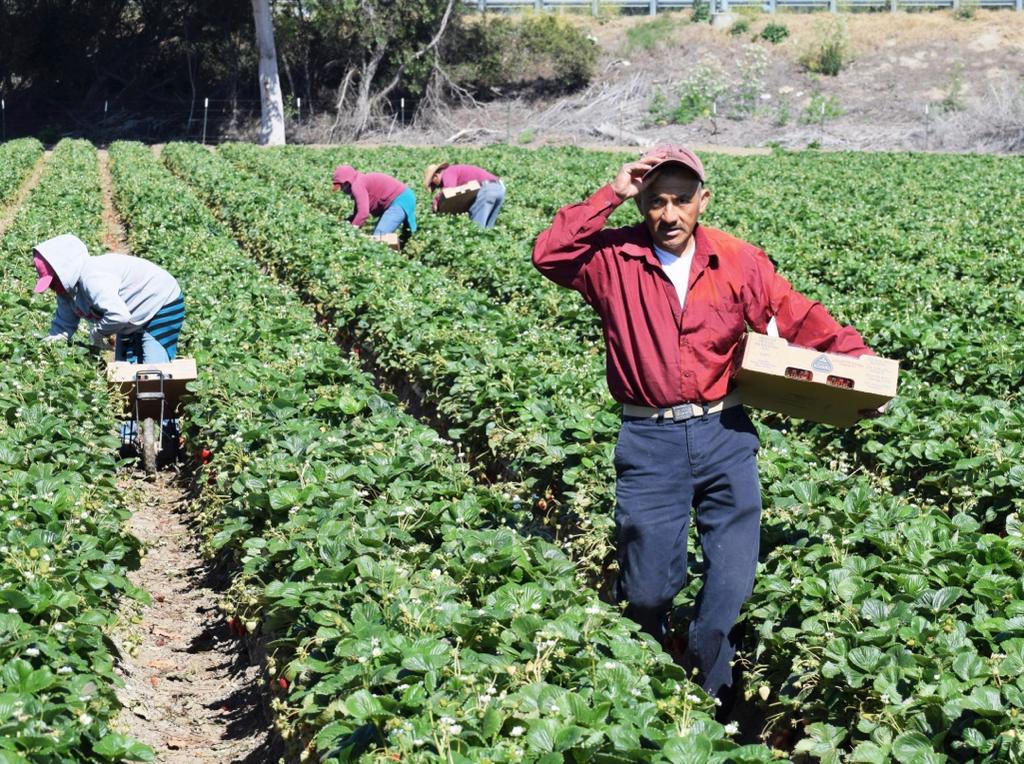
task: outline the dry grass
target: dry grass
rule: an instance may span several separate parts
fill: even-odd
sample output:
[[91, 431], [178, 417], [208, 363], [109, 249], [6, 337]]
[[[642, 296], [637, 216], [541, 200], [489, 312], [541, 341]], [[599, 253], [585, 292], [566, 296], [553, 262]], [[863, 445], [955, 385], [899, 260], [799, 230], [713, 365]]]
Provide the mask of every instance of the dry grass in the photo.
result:
[[[959, 43], [979, 52], [1017, 46], [1024, 55], [1024, 15], [1010, 10], [979, 10], [973, 20], [965, 21], [954, 18], [952, 11], [851, 13], [841, 14], [847, 25], [852, 52], [857, 56], [895, 47], [912, 47], [941, 43]], [[800, 51], [817, 37], [819, 26], [830, 17], [824, 12], [813, 13], [781, 12], [774, 15], [744, 10], [741, 14], [751, 22], [751, 31], [756, 33], [771, 21], [787, 25], [791, 34], [778, 48], [792, 54], [794, 62]], [[627, 30], [633, 26], [650, 22], [649, 16], [616, 17], [602, 22], [581, 15], [577, 21], [597, 37], [603, 49], [611, 53], [622, 54]], [[685, 24], [676, 29], [670, 38], [676, 46], [722, 41], [724, 33], [709, 26]], [[688, 12], [668, 15], [688, 20]]]

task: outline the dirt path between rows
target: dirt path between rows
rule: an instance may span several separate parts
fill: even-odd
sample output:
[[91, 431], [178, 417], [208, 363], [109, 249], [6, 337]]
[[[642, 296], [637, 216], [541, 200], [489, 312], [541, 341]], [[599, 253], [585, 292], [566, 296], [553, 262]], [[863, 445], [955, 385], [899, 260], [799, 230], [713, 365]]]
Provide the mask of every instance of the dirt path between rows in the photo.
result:
[[[139, 569], [128, 574], [132, 583], [150, 593], [151, 604], [125, 603], [118, 632], [112, 636], [123, 658], [117, 669], [125, 684], [117, 693], [123, 707], [116, 724], [122, 731], [154, 749], [157, 763], [182, 764], [241, 762], [256, 764], [277, 760], [279, 755], [261, 691], [261, 669], [250, 661], [243, 644], [231, 637], [217, 606], [218, 596], [230, 582], [202, 554], [199, 531], [192, 517], [185, 481], [174, 471], [167, 468], [149, 481], [138, 471], [125, 470], [118, 483], [134, 513], [126, 528], [144, 543], [146, 551]], [[129, 253], [125, 228], [115, 208], [107, 152], [98, 152], [107, 248]]]
[[171, 764], [246, 762], [253, 764], [275, 760], [260, 692], [260, 668], [250, 664], [240, 642], [231, 638], [215, 604], [223, 582], [202, 557], [191, 522], [185, 494], [172, 473], [161, 473], [153, 482], [127, 475], [120, 482], [135, 509], [127, 529], [147, 544], [141, 568], [128, 576], [134, 584], [148, 591], [153, 603], [140, 609], [116, 638], [125, 660], [119, 668], [126, 686], [117, 693], [124, 707], [118, 724], [132, 737], [154, 748], [156, 761]]
[[0, 209], [0, 237], [2, 237], [19, 212], [25, 200], [31, 192], [37, 186], [45, 165], [53, 152], [46, 150], [38, 160], [30, 173], [7, 206]]
[[103, 200], [103, 217], [105, 232], [105, 239], [104, 243], [107, 250], [122, 253], [128, 253], [128, 246], [124, 227], [114, 207], [112, 183], [109, 171], [109, 156], [107, 151], [101, 149], [97, 151], [99, 166], [99, 174]]

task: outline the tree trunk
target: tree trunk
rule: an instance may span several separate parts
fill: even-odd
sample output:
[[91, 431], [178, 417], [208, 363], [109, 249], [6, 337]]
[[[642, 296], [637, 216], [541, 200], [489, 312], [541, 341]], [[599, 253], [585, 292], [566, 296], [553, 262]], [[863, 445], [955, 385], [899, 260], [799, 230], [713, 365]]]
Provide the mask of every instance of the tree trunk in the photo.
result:
[[268, 0], [252, 0], [253, 9], [259, 53], [259, 74], [261, 101], [261, 120], [260, 145], [285, 145], [284, 111], [275, 48], [272, 17]]
[[385, 54], [385, 50], [378, 50], [369, 61], [364, 63], [360, 72], [360, 77], [356, 103], [354, 109], [352, 139], [357, 140], [362, 136], [370, 120], [373, 101], [371, 94], [371, 87], [378, 68]]

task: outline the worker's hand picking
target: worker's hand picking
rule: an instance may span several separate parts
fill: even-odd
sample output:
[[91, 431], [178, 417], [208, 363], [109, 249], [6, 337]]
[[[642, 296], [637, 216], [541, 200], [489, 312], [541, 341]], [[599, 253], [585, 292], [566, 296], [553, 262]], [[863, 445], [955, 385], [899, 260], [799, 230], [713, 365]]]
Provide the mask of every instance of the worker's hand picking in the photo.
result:
[[888, 409], [888, 403], [886, 403], [876, 409], [863, 409], [858, 411], [858, 413], [862, 419], [875, 419], [887, 413]]
[[102, 349], [108, 349], [110, 345], [110, 337], [101, 332], [98, 327], [93, 327], [90, 332], [90, 341], [93, 346]]

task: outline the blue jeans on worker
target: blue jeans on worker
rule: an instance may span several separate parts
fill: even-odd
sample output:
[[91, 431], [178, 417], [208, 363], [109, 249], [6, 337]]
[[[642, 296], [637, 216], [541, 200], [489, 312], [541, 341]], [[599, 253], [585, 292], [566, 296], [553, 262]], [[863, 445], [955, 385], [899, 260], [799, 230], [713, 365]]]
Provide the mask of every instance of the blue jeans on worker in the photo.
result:
[[505, 198], [506, 190], [503, 181], [498, 180], [494, 181], [485, 181], [478, 192], [469, 210], [469, 216], [476, 223], [485, 229], [489, 229], [494, 227]]
[[716, 413], [678, 421], [671, 419], [623, 419], [615, 454], [617, 508], [615, 514], [619, 562], [618, 599], [627, 603], [626, 614], [660, 642], [665, 634], [669, 611], [687, 576], [687, 546], [691, 509], [696, 509], [696, 519], [703, 556], [703, 582], [689, 627], [687, 658], [698, 670], [701, 684], [713, 696], [732, 683], [731, 663], [736, 651], [729, 635], [752, 588], [759, 550], [761, 499], [756, 459], [759, 438], [743, 407], [737, 406]]
[[415, 195], [412, 189], [408, 189], [395, 198], [381, 216], [376, 225], [373, 234], [377, 236], [394, 232], [404, 225], [413, 233], [417, 230], [415, 211]]
[[115, 347], [115, 361], [129, 361], [135, 363], [166, 363], [170, 361], [167, 350], [154, 336], [147, 332], [142, 332], [131, 335], [117, 335]]

